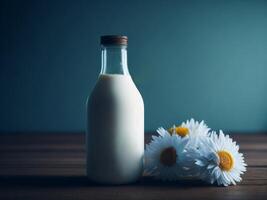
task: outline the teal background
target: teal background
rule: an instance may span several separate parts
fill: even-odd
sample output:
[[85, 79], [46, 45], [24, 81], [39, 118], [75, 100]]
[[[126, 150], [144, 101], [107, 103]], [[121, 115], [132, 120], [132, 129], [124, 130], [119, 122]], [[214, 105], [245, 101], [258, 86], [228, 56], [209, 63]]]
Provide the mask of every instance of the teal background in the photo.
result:
[[27, 131], [80, 131], [85, 129], [85, 102], [95, 83], [100, 69], [100, 57], [99, 36], [105, 34], [123, 34], [129, 37], [128, 55], [130, 72], [143, 97], [145, 104], [145, 122], [146, 130], [153, 130], [160, 126], [170, 126], [192, 117], [205, 120], [212, 129], [219, 130], [252, 132], [254, 131], [267, 131], [267, 1], [178, 1], [164, 0], [145, 1], [137, 0], [127, 1], [109, 0], [87, 1], [12, 1], [0, 2], [1, 23], [0, 98], [0, 132]]

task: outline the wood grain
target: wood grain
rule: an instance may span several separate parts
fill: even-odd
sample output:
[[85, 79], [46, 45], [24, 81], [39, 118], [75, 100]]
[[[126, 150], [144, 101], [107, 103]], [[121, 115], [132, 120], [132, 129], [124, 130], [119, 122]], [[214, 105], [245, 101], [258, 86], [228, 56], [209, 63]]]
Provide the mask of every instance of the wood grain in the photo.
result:
[[[164, 183], [145, 176], [137, 183], [129, 185], [117, 186], [109, 186], [97, 185], [88, 181], [85, 176], [85, 135], [82, 133], [51, 133], [47, 134], [39, 133], [16, 133], [8, 134], [2, 133], [0, 136], [0, 199], [76, 199], [161, 199], [231, 199], [266, 199], [267, 195], [267, 135], [263, 134], [258, 134], [254, 135], [248, 134], [232, 134], [233, 138], [240, 144], [240, 150], [244, 153], [246, 161], [249, 165], [248, 170], [243, 177], [243, 181], [237, 186], [223, 187], [211, 186], [199, 181], [188, 181], [188, 180], [172, 183]], [[151, 134], [146, 134], [146, 142], [150, 141]]]

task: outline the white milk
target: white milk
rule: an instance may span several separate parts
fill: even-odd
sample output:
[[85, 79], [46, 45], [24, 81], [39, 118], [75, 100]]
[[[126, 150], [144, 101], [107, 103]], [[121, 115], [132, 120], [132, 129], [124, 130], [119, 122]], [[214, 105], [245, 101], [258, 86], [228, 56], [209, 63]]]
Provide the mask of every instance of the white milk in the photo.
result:
[[133, 81], [132, 80], [130, 75], [122, 75], [116, 74], [104, 75], [100, 75], [97, 83], [87, 103], [88, 118], [87, 149], [87, 171], [88, 177], [92, 180], [100, 183], [117, 184], [129, 183], [137, 180], [142, 175], [143, 165], [144, 141], [144, 107], [142, 98]]

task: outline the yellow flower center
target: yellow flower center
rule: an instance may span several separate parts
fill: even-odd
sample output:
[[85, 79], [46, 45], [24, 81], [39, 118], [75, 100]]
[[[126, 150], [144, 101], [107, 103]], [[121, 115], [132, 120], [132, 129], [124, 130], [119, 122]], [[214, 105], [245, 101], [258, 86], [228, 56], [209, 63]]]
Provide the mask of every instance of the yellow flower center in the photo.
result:
[[233, 168], [234, 164], [234, 160], [232, 154], [226, 151], [221, 150], [223, 151], [218, 151], [217, 153], [219, 157], [220, 162], [219, 165], [220, 169], [225, 171], [229, 171]]
[[173, 128], [175, 127], [173, 127], [168, 129], [168, 132], [171, 134], [175, 131], [176, 134], [182, 137], [184, 137], [189, 134], [189, 129], [185, 127], [178, 126], [178, 127]]
[[177, 157], [175, 148], [171, 147], [169, 147], [165, 149], [161, 152], [160, 157], [160, 163], [164, 165], [169, 167], [175, 164], [176, 162]]

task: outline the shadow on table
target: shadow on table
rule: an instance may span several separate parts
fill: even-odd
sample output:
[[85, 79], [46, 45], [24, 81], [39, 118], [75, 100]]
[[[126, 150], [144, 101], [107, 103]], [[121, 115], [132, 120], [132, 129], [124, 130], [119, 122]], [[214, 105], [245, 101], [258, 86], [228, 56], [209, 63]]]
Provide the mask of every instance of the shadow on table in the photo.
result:
[[147, 176], [141, 178], [138, 182], [130, 184], [122, 185], [116, 185], [98, 184], [90, 181], [84, 176], [0, 176], [0, 185], [1, 187], [8, 186], [37, 186], [35, 187], [42, 186], [62, 186], [66, 187], [67, 186], [71, 187], [90, 186], [99, 187], [114, 186], [112, 187], [121, 186], [119, 187], [126, 186], [141, 186], [139, 187], [145, 186], [168, 187], [173, 186], [190, 187], [194, 186], [201, 187], [206, 187], [209, 185], [199, 180], [186, 180], [171, 182], [165, 182], [157, 180], [151, 177], [147, 177]]

